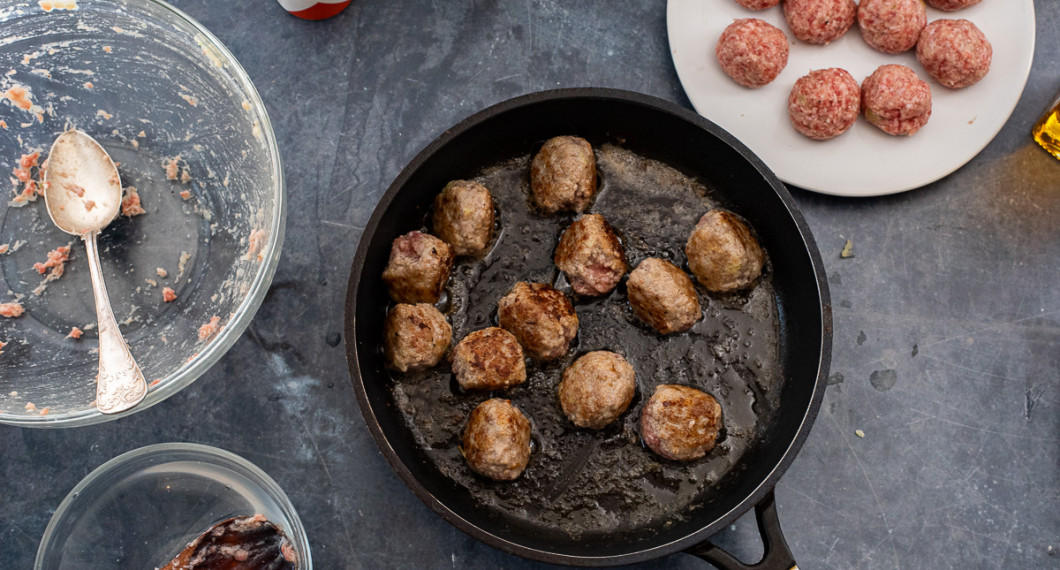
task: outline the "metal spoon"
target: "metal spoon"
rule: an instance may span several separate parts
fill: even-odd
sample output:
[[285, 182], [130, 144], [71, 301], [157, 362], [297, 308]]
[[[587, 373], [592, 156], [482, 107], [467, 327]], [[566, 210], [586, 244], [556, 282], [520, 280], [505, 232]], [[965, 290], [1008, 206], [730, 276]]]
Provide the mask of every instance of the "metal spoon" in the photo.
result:
[[122, 189], [118, 172], [109, 155], [90, 135], [77, 130], [68, 130], [59, 136], [51, 147], [45, 171], [44, 196], [49, 215], [56, 226], [65, 232], [81, 237], [85, 241], [98, 323], [99, 347], [96, 405], [100, 412], [110, 414], [122, 412], [141, 402], [148, 391], [145, 378], [132, 356], [115, 319], [102, 275], [96, 236], [119, 214], [122, 198]]

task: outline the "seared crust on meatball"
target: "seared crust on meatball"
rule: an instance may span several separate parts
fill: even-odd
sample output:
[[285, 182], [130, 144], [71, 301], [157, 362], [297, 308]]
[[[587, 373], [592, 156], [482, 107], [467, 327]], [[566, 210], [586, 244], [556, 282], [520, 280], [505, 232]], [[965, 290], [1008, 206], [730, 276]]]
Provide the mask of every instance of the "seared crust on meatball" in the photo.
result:
[[601, 429], [615, 420], [626, 410], [634, 396], [636, 387], [635, 372], [633, 368], [621, 355], [608, 351], [593, 351], [581, 357], [565, 370], [558, 388], [558, 393], [562, 409], [569, 419], [577, 426], [594, 429]]
[[853, 0], [784, 0], [783, 7], [785, 18], [791, 31], [798, 39], [811, 44], [827, 44], [839, 38], [850, 28], [856, 17], [857, 6]]
[[780, 3], [780, 0], [735, 0], [738, 5], [751, 10], [764, 10], [773, 7]]
[[862, 37], [869, 46], [881, 52], [892, 54], [902, 53], [913, 48], [916, 44], [921, 32], [927, 23], [926, 10], [922, 0], [860, 0], [857, 12], [857, 20]]
[[916, 52], [918, 60], [930, 76], [947, 88], [956, 89], [971, 86], [983, 78], [989, 71], [992, 58], [992, 46], [980, 29], [973, 23], [967, 20], [940, 19], [932, 22], [925, 27], [919, 39]]
[[837, 136], [849, 130], [855, 123], [860, 112], [861, 95], [860, 88], [852, 76], [843, 69], [830, 68], [812, 71], [795, 82], [788, 99], [788, 109], [790, 121], [796, 130], [807, 137], [817, 140], [826, 140]]
[[547, 140], [531, 161], [531, 193], [534, 204], [544, 212], [550, 214], [562, 211], [582, 212], [589, 206], [596, 191], [597, 182], [595, 157], [590, 143], [583, 138], [571, 136], [560, 136]]
[[789, 47], [787, 37], [780, 29], [760, 19], [749, 18], [736, 20], [725, 29], [716, 44], [715, 55], [723, 71], [739, 84], [751, 88], [761, 87], [774, 80], [786, 66], [789, 54]]
[[690, 387], [675, 385], [659, 385], [643, 409], [641, 416], [641, 433], [645, 444], [657, 454], [667, 459], [687, 461], [702, 457], [715, 446], [721, 422], [721, 407], [711, 395]]
[[509, 293], [498, 301], [498, 315], [500, 327], [514, 334], [514, 336], [532, 358], [545, 361], [559, 358], [567, 352], [570, 343], [577, 334], [578, 318], [571, 302], [564, 294], [547, 284], [518, 282]]
[[529, 461], [531, 449], [530, 445], [531, 425], [529, 419], [508, 400], [494, 398], [479, 404], [471, 413], [462, 438], [461, 451], [468, 465], [474, 472], [491, 479], [502, 481], [517, 479], [525, 469]]
[[389, 311], [384, 322], [385, 361], [388, 368], [402, 372], [430, 368], [438, 363], [450, 345], [453, 330], [442, 313], [433, 306], [425, 303], [420, 304], [397, 304]]
[[931, 113], [931, 91], [929, 85], [917, 77], [913, 70], [905, 66], [897, 64], [888, 64], [880, 67], [862, 83], [862, 111], [867, 120], [888, 134], [908, 136], [914, 134], [929, 121]]
[[730, 292], [749, 287], [761, 273], [765, 254], [745, 223], [733, 213], [716, 208], [703, 215], [690, 236], [685, 249], [691, 271], [705, 288], [713, 292]]
[[559, 241], [554, 257], [555, 265], [565, 273], [572, 289], [579, 294], [591, 296], [602, 295], [611, 291], [619, 282], [627, 270], [623, 249], [618, 237], [601, 214], [587, 214], [576, 220], [565, 230]]
[[489, 327], [471, 333], [458, 343], [452, 353], [452, 370], [460, 386], [467, 390], [492, 390], [510, 388], [526, 381], [526, 374], [523, 350], [515, 336], [503, 329], [496, 327]]
[[437, 303], [448, 279], [454, 256], [450, 247], [443, 241], [431, 235], [417, 231], [412, 231], [395, 239], [392, 245], [389, 260], [382, 277], [386, 284], [391, 298], [398, 303]]
[[702, 316], [697, 295], [691, 279], [679, 268], [671, 262], [657, 258], [649, 258], [642, 261], [630, 274], [627, 284], [628, 299], [631, 307], [638, 318], [662, 334], [668, 334], [685, 331], [693, 326]]
[[492, 238], [494, 225], [494, 203], [490, 191], [480, 183], [473, 181], [457, 180], [449, 182], [443, 190], [434, 200], [432, 227], [436, 235], [451, 246], [456, 255], [479, 255], [484, 253]]
[[975, 5], [983, 0], [926, 0], [927, 4], [934, 8], [944, 11], [954, 11]]

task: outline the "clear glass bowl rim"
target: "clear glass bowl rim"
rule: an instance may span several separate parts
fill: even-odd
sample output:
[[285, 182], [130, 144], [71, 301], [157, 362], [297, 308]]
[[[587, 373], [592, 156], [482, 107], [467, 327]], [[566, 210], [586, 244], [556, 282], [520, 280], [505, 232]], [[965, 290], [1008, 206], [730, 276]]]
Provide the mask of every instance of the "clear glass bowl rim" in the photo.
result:
[[[281, 252], [285, 229], [286, 208], [285, 187], [281, 157], [272, 124], [260, 95], [244, 69], [234, 56], [215, 35], [187, 14], [163, 0], [141, 0], [141, 3], [158, 5], [175, 17], [175, 25], [182, 23], [201, 36], [222, 55], [231, 76], [246, 94], [252, 111], [261, 121], [261, 131], [272, 159], [273, 197], [275, 204], [269, 230], [271, 238], [262, 252], [262, 263], [250, 287], [246, 298], [214, 340], [195, 356], [188, 366], [167, 382], [150, 391], [141, 403], [129, 410], [116, 414], [103, 414], [93, 407], [75, 412], [50, 414], [43, 416], [0, 412], [0, 423], [24, 427], [57, 428], [86, 426], [113, 420], [142, 411], [165, 400], [188, 386], [215, 364], [236, 342], [250, 323], [264, 299], [275, 273]], [[137, 2], [125, 1], [124, 5], [134, 10]]]
[[[43, 534], [33, 566], [34, 570], [42, 570], [45, 556], [57, 538], [54, 533], [60, 522], [78, 502], [92, 499], [81, 494], [100, 479], [133, 462], [142, 462], [144, 467], [161, 465], [175, 460], [186, 461], [200, 461], [232, 470], [249, 479], [277, 503], [289, 523], [283, 530], [294, 546], [299, 556], [299, 570], [312, 570], [312, 558], [304, 527], [293, 505], [281, 487], [265, 472], [249, 461], [231, 452], [208, 445], [184, 442], [154, 444], [129, 451], [109, 460], [85, 476], [65, 497], [53, 514]], [[155, 461], [164, 457], [165, 461]]]

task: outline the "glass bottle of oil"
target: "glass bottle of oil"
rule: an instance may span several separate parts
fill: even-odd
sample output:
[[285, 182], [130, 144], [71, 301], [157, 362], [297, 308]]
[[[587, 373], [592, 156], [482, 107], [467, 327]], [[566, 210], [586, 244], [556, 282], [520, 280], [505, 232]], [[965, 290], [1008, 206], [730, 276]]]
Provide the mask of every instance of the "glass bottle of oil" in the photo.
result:
[[1049, 107], [1032, 129], [1032, 136], [1037, 143], [1048, 152], [1058, 159], [1060, 159], [1060, 97], [1059, 97], [1051, 103]]

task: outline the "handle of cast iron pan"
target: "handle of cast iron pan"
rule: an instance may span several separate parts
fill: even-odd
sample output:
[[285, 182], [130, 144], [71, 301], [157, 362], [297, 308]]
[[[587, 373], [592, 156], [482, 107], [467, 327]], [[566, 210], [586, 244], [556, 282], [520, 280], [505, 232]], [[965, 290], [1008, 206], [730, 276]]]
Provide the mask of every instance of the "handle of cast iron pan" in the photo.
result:
[[772, 489], [755, 507], [755, 514], [764, 547], [763, 558], [756, 564], [748, 565], [740, 561], [708, 540], [685, 551], [688, 553], [703, 559], [723, 570], [799, 570], [784, 538], [777, 513]]

